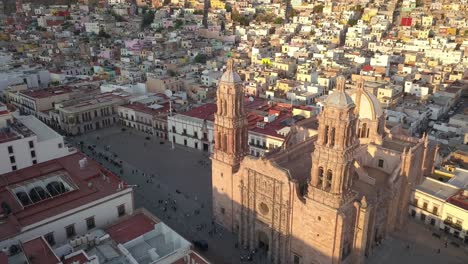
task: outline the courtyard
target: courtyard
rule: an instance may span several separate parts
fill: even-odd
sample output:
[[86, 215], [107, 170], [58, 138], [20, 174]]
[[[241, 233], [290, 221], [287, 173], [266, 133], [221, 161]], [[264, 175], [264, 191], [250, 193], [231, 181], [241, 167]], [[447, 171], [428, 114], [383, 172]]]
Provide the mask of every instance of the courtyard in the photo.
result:
[[[245, 251], [236, 247], [237, 237], [221, 227], [212, 224], [211, 201], [211, 162], [207, 153], [177, 145], [172, 149], [171, 143], [128, 128], [124, 131], [119, 127], [111, 127], [76, 137], [67, 139], [68, 143], [73, 144], [80, 150], [80, 141], [85, 142], [82, 151], [99, 162], [104, 166], [118, 175], [130, 185], [135, 185], [135, 208], [144, 207], [154, 214], [177, 232], [189, 240], [204, 240], [208, 242], [209, 250], [200, 253], [216, 264], [220, 263], [240, 263], [240, 257], [246, 255]], [[391, 263], [466, 263], [468, 258], [466, 248], [455, 248], [450, 245], [445, 249], [441, 239], [431, 237], [431, 232], [417, 223], [410, 221], [408, 225], [400, 232], [383, 241], [383, 245], [376, 248], [375, 253], [368, 259], [368, 263], [382, 264]], [[257, 253], [251, 263], [268, 263], [264, 257]], [[122, 162], [122, 167], [116, 165], [112, 161]], [[94, 147], [94, 155], [89, 146]], [[441, 253], [437, 252], [440, 247]]]

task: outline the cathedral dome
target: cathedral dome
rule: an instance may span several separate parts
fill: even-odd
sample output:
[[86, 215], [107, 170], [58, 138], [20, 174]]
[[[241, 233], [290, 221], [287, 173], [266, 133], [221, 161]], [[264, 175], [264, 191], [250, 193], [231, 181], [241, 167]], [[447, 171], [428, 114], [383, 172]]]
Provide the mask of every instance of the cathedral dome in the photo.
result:
[[354, 103], [352, 99], [345, 91], [345, 79], [342, 75], [337, 78], [337, 86], [334, 92], [328, 96], [326, 100], [325, 101], [325, 106], [328, 107], [330, 106], [338, 108], [348, 108], [353, 105], [354, 105]]
[[223, 74], [220, 79], [220, 82], [227, 83], [237, 83], [242, 82], [242, 81], [240, 77], [234, 69], [233, 65], [234, 63], [232, 59], [230, 57], [227, 62], [227, 68], [225, 72]]
[[[362, 119], [366, 119], [375, 120], [382, 116], [383, 112], [380, 103], [376, 97], [365, 90], [364, 90], [361, 95], [359, 105], [359, 118]], [[354, 101], [357, 106], [358, 102], [356, 102], [357, 98], [357, 92], [354, 92], [351, 96], [352, 100]]]
[[338, 108], [347, 108], [352, 105], [354, 105], [354, 102], [350, 96], [345, 92], [340, 91], [336, 91], [329, 95], [325, 101], [325, 106], [329, 107], [330, 106]]

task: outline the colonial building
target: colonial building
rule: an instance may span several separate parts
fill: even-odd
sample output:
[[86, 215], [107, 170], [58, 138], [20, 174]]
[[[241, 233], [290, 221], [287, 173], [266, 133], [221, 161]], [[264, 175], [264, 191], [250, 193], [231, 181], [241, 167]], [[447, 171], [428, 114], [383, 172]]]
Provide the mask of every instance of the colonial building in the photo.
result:
[[435, 150], [426, 137], [422, 139], [412, 138], [385, 128], [385, 117], [377, 99], [365, 90], [361, 81], [350, 97], [345, 91], [345, 77], [338, 77], [335, 92], [329, 95], [318, 118], [318, 134], [312, 136], [299, 122], [293, 125], [282, 146], [260, 158], [248, 155], [246, 117], [243, 107], [243, 85], [230, 60], [227, 69], [221, 78], [217, 95], [217, 111], [214, 124], [215, 146], [212, 158], [213, 207], [216, 222], [238, 234], [239, 244], [250, 248], [257, 248], [266, 254], [269, 263], [363, 263], [365, 255], [371, 255], [374, 247], [391, 232], [405, 224], [412, 186], [421, 182], [424, 174], [431, 172]]

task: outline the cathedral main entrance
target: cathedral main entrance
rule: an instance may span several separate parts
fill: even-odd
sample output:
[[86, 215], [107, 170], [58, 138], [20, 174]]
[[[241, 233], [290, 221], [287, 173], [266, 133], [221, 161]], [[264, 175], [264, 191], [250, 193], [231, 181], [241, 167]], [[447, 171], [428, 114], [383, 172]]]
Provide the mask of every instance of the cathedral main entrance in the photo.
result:
[[269, 248], [269, 241], [268, 237], [266, 233], [262, 231], [259, 231], [258, 234], [258, 247], [260, 251], [268, 252]]

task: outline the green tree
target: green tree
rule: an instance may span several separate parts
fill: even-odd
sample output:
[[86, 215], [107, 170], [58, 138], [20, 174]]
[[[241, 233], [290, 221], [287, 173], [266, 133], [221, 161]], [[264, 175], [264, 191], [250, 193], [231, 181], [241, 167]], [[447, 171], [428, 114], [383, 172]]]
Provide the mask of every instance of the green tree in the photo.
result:
[[357, 24], [357, 20], [355, 19], [349, 19], [347, 24], [349, 25], [347, 26], [351, 26], [351, 27]]
[[168, 70], [167, 73], [172, 77], [173, 77], [177, 76], [177, 72], [173, 70]]
[[317, 5], [313, 7], [313, 13], [319, 14], [317, 13], [322, 13], [323, 11], [324, 6], [320, 4], [321, 5]]
[[250, 19], [240, 14], [237, 10], [238, 9], [233, 9], [232, 13], [231, 14], [231, 19], [236, 22], [244, 26], [248, 26], [250, 23]]
[[277, 17], [276, 19], [275, 17], [274, 24], [282, 24], [284, 21], [284, 19], [280, 17]]
[[195, 15], [203, 15], [203, 10], [196, 10], [192, 13]]
[[175, 29], [179, 29], [184, 23], [181, 19], [176, 19], [174, 23], [174, 25]]
[[147, 27], [152, 23], [153, 23], [155, 15], [154, 11], [151, 11], [150, 9], [150, 11], [146, 13], [143, 15], [143, 19], [141, 23], [141, 29], [143, 29]]
[[364, 8], [359, 4], [355, 5], [357, 6], [354, 6], [353, 10], [357, 12], [362, 12]]
[[199, 54], [196, 55], [194, 59], [194, 62], [197, 63], [202, 63], [202, 64], [206, 63], [207, 59], [207, 56], [204, 54], [199, 53]]
[[98, 37], [103, 38], [110, 38], [111, 36], [103, 30], [100, 30], [98, 36]]

